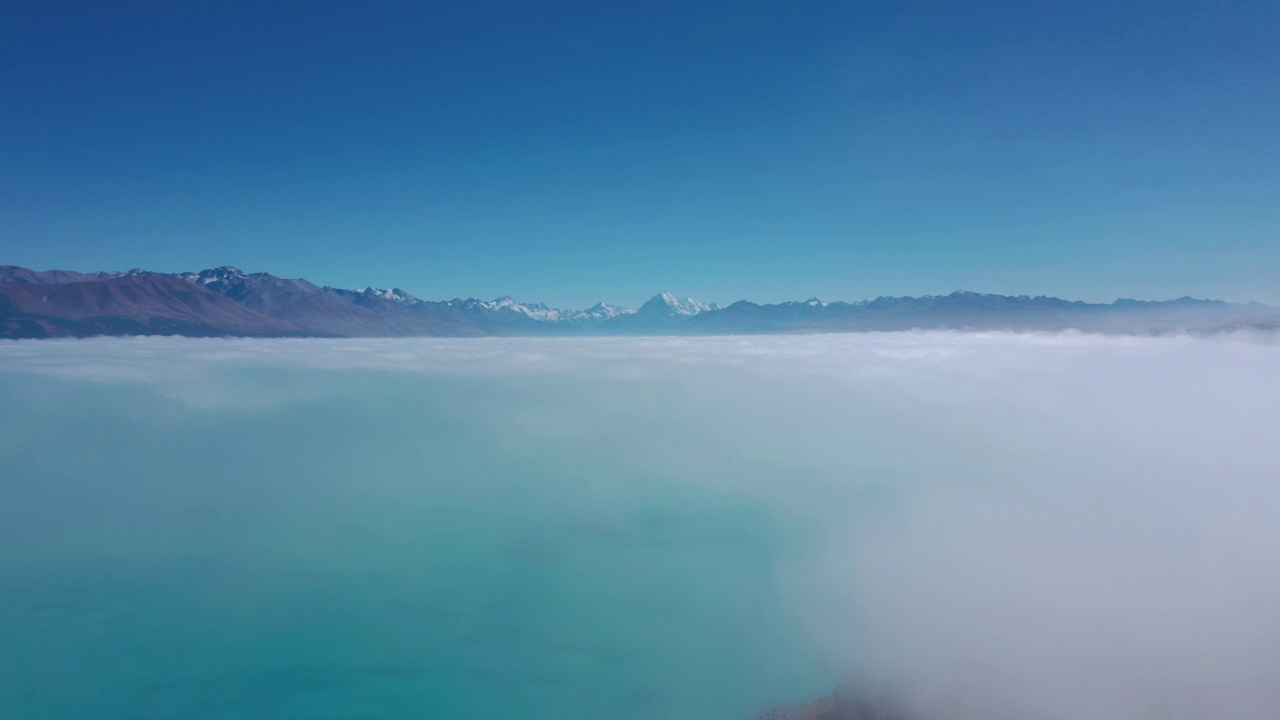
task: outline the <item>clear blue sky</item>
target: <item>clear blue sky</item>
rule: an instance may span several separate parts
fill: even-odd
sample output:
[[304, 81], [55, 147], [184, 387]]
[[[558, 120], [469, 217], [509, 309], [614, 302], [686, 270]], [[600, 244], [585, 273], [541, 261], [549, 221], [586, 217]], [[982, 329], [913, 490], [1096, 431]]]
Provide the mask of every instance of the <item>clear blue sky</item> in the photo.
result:
[[426, 298], [508, 295], [565, 306], [640, 302], [662, 288], [712, 301], [867, 297], [971, 290], [1083, 298], [1207, 296], [1280, 302], [1280, 3], [1272, 2], [622, 2], [7, 2], [0, 4], [0, 262], [41, 268], [185, 270], [227, 264], [341, 286], [398, 286]]

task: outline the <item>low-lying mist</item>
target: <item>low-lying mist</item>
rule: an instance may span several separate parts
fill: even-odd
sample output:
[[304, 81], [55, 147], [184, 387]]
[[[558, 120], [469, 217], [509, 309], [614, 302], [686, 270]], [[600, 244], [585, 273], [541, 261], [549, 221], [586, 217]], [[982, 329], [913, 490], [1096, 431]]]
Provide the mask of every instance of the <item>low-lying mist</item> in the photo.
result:
[[115, 339], [0, 343], [0, 717], [619, 718], [736, 719], [827, 693], [844, 677], [892, 685], [925, 719], [1280, 718], [1280, 345], [1255, 336], [1145, 338], [1060, 334], [890, 333], [853, 335], [675, 339], [277, 340]]

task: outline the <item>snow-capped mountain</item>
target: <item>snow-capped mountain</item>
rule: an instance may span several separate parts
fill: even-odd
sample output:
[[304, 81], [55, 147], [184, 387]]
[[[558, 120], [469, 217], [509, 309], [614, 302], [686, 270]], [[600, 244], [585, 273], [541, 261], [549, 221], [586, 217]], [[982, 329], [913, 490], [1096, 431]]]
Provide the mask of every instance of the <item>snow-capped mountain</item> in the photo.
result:
[[663, 292], [654, 296], [633, 312], [618, 315], [604, 321], [601, 326], [609, 332], [620, 334], [655, 334], [668, 333], [700, 316], [717, 311], [719, 307], [713, 304], [706, 304], [690, 298], [681, 299], [669, 292]]
[[253, 310], [288, 322], [304, 333], [341, 336], [355, 334], [397, 334], [414, 330], [400, 324], [388, 323], [387, 319], [356, 300], [360, 291], [338, 291], [332, 288], [322, 288], [304, 279], [286, 279], [266, 273], [247, 273], [232, 265], [194, 272], [185, 272], [176, 277], [227, 297]]
[[382, 289], [371, 286], [357, 292], [366, 297], [373, 299], [399, 303], [407, 305], [416, 305], [423, 301], [398, 288]]
[[178, 274], [178, 278], [194, 283], [208, 287], [213, 285], [213, 289], [224, 289], [244, 284], [251, 276], [235, 266], [222, 266], [217, 268], [206, 269], [198, 272], [184, 272]]
[[643, 315], [651, 315], [690, 317], [717, 309], [716, 305], [703, 303], [691, 298], [680, 299], [671, 293], [665, 291], [654, 296], [640, 307], [636, 313]]
[[1005, 296], [964, 291], [917, 297], [882, 297], [854, 302], [827, 302], [815, 299], [768, 304], [739, 301], [723, 308], [663, 291], [635, 309], [600, 303], [584, 310], [563, 310], [540, 303], [521, 303], [508, 296], [495, 299], [422, 300], [399, 288], [352, 290], [318, 286], [304, 279], [285, 279], [266, 273], [249, 273], [231, 266], [174, 274], [143, 271], [83, 273], [68, 271], [36, 271], [13, 266], [0, 266], [0, 338], [144, 334], [343, 337], [398, 336], [717, 334], [890, 331], [923, 328], [1002, 330], [1057, 330], [1070, 328], [1095, 332], [1143, 333], [1184, 331], [1207, 332], [1244, 328], [1280, 330], [1280, 309], [1254, 303], [1245, 304], [1187, 298], [1167, 301], [1118, 300], [1113, 303], [1088, 303], [1041, 296]]
[[639, 314], [651, 317], [685, 318], [717, 308], [690, 298], [680, 299], [669, 293], [660, 293], [639, 309], [620, 307], [602, 302], [583, 310], [566, 310], [550, 307], [543, 303], [521, 303], [508, 295], [492, 300], [455, 298], [445, 301], [424, 301], [399, 288], [377, 288], [370, 286], [360, 290], [316, 286], [304, 280], [288, 280], [265, 273], [247, 273], [233, 265], [180, 274], [176, 277], [244, 302], [262, 311], [262, 305], [280, 301], [295, 293], [321, 297], [338, 298], [385, 315], [397, 308], [415, 308], [421, 312], [434, 312], [479, 322], [494, 322], [528, 328], [559, 325], [588, 326]]
[[575, 311], [570, 311], [565, 315], [565, 319], [577, 322], [602, 321], [625, 315], [633, 315], [638, 311], [633, 308], [624, 308], [601, 302], [585, 310]]
[[473, 298], [467, 299], [455, 299], [445, 302], [449, 306], [463, 311], [474, 312], [481, 311], [489, 313], [513, 315], [544, 323], [572, 323], [577, 324], [604, 321], [615, 317], [636, 313], [635, 309], [624, 308], [611, 305], [602, 302], [584, 310], [566, 310], [550, 307], [542, 303], [527, 304], [518, 302], [507, 295], [491, 301], [486, 301]]
[[449, 302], [468, 309], [481, 309], [496, 313], [512, 313], [543, 322], [558, 322], [564, 319], [562, 310], [551, 308], [542, 303], [526, 304], [519, 303], [509, 296], [504, 296], [491, 301], [485, 301], [473, 299], [462, 300], [456, 299]]

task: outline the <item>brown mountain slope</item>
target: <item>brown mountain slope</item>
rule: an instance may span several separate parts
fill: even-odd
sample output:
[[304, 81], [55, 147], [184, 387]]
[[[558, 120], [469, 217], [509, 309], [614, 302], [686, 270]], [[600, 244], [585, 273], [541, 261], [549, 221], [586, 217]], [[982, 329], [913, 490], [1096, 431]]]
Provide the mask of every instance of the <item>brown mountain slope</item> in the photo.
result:
[[135, 334], [174, 334], [212, 336], [229, 335], [273, 336], [303, 334], [294, 325], [243, 306], [220, 294], [173, 276], [151, 273], [142, 273], [109, 279], [37, 284], [20, 281], [0, 284], [0, 337], [42, 337]]
[[224, 266], [182, 276], [187, 280], [221, 294], [248, 308], [285, 321], [308, 333], [348, 336], [481, 335], [491, 331], [477, 327], [467, 317], [457, 317], [437, 303], [398, 302], [358, 292], [319, 287], [304, 279], [285, 279], [266, 273], [246, 273], [234, 267]]
[[87, 273], [63, 270], [38, 271], [11, 265], [0, 265], [0, 284], [9, 283], [50, 284], [101, 280], [120, 276], [124, 273], [103, 272]]

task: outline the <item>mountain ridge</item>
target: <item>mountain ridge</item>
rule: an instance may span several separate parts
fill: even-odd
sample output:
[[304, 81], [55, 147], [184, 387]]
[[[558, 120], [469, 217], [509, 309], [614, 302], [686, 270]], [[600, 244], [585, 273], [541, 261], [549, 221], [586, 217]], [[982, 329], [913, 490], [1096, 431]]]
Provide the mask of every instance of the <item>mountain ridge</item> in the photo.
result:
[[881, 297], [852, 302], [810, 299], [761, 305], [744, 299], [723, 307], [660, 291], [636, 309], [601, 303], [582, 310], [566, 310], [539, 303], [521, 303], [512, 298], [425, 300], [398, 288], [343, 289], [226, 266], [193, 272], [159, 273], [136, 269], [125, 272], [40, 271], [0, 264], [0, 339], [150, 334], [207, 336], [316, 337], [587, 335], [675, 334], [680, 335], [854, 332], [924, 329], [991, 330], [1066, 330], [1119, 333], [1217, 332], [1240, 329], [1280, 330], [1280, 309], [1257, 303], [1234, 303], [1185, 297], [1162, 301], [1121, 298], [1111, 303], [1095, 303], [1044, 296], [1012, 296], [960, 291], [944, 295]]

